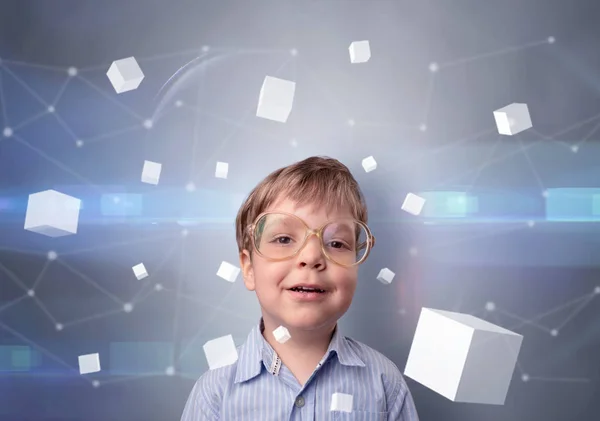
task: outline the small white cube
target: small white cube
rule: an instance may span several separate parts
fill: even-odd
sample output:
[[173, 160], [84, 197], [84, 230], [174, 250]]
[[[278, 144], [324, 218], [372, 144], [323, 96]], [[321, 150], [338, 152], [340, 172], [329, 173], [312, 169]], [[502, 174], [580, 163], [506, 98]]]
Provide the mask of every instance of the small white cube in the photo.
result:
[[228, 366], [235, 363], [238, 358], [238, 354], [232, 335], [227, 335], [206, 342], [203, 346], [203, 348], [210, 370], [212, 370]]
[[240, 272], [240, 268], [237, 267], [227, 262], [223, 261], [220, 266], [216, 275], [227, 281], [233, 283], [236, 279]]
[[278, 342], [282, 344], [288, 341], [291, 337], [290, 333], [289, 333], [288, 329], [283, 326], [280, 326], [272, 332], [274, 336], [277, 341]]
[[215, 173], [215, 177], [218, 178], [226, 179], [228, 174], [228, 163], [222, 162], [217, 162], [216, 167]]
[[532, 124], [527, 104], [521, 103], [514, 103], [497, 110], [493, 112], [499, 134], [506, 135], [514, 135], [524, 131], [532, 127]]
[[77, 233], [80, 208], [82, 202], [78, 199], [54, 190], [46, 190], [46, 191], [35, 193], [29, 195], [25, 218], [24, 229], [51, 237], [58, 237]]
[[80, 374], [86, 374], [98, 372], [101, 370], [99, 356], [98, 352], [93, 354], [82, 355], [78, 357]]
[[502, 405], [505, 400], [522, 342], [522, 336], [471, 315], [433, 309], [423, 308], [421, 312], [408, 358], [404, 374], [439, 394], [454, 402], [461, 402]]
[[348, 413], [352, 412], [353, 406], [353, 396], [349, 394], [341, 393], [333, 393], [332, 397], [331, 402], [330, 410], [333, 411], [348, 412]]
[[385, 284], [390, 284], [395, 276], [395, 273], [387, 268], [382, 268], [384, 269], [381, 269], [376, 279]]
[[351, 43], [349, 47], [349, 51], [351, 63], [355, 64], [368, 62], [371, 56], [370, 45], [368, 39], [363, 41], [356, 41]]
[[133, 57], [126, 58], [114, 61], [107, 72], [107, 75], [113, 87], [118, 94], [133, 90], [138, 88], [144, 78], [144, 75], [135, 58]]
[[425, 203], [425, 199], [412, 193], [408, 193], [402, 205], [401, 209], [413, 215], [418, 216], [421, 212]]
[[138, 280], [141, 280], [147, 277], [148, 275], [147, 271], [143, 263], [140, 263], [132, 267], [132, 269], [135, 275]]
[[369, 173], [377, 168], [377, 163], [372, 155], [368, 157], [363, 159], [362, 161], [362, 165], [365, 171], [365, 172]]
[[295, 82], [282, 79], [270, 76], [266, 76], [261, 87], [256, 115], [259, 117], [283, 123], [286, 122], [292, 110], [295, 92]]
[[159, 181], [162, 168], [162, 164], [155, 162], [145, 160], [142, 171], [141, 181], [145, 183], [150, 184], [157, 185]]

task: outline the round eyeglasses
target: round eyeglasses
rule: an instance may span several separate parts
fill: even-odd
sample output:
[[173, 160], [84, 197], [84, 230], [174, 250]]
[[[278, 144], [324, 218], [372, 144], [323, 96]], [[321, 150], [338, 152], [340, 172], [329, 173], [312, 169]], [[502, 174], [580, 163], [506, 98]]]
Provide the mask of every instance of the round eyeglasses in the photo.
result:
[[315, 235], [319, 238], [323, 254], [330, 260], [339, 265], [347, 267], [358, 265], [365, 261], [375, 243], [375, 238], [370, 231], [367, 225], [355, 219], [336, 219], [329, 221], [319, 229], [313, 230], [300, 218], [293, 214], [281, 212], [266, 212], [259, 215], [254, 223], [247, 227], [253, 246], [259, 255], [271, 261], [281, 261], [289, 259], [298, 254], [305, 246], [310, 236]]

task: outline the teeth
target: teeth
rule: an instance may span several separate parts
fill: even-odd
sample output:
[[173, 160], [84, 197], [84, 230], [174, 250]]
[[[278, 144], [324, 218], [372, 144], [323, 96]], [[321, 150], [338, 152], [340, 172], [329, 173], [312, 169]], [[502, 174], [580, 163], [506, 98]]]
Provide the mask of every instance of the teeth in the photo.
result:
[[312, 288], [298, 287], [293, 287], [295, 288], [291, 288], [291, 290], [299, 292], [312, 292], [323, 293], [326, 291], [319, 289]]

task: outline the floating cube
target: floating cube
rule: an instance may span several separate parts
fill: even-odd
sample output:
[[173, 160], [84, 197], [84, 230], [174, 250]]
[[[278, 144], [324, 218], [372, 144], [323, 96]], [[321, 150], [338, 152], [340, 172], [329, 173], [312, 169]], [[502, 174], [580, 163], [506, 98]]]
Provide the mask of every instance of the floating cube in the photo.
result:
[[527, 105], [522, 103], [514, 103], [497, 110], [493, 112], [499, 134], [508, 135], [514, 135], [533, 127]]
[[115, 90], [118, 94], [133, 90], [138, 88], [144, 78], [144, 75], [135, 58], [134, 57], [130, 57], [114, 61], [113, 62], [106, 74]]
[[278, 342], [282, 344], [288, 341], [291, 337], [290, 333], [289, 333], [288, 329], [283, 326], [280, 326], [272, 332], [274, 336], [277, 341]]
[[233, 283], [237, 277], [240, 272], [240, 268], [237, 267], [227, 262], [223, 261], [220, 266], [216, 275], [227, 281]]
[[359, 41], [352, 42], [349, 48], [350, 57], [351, 63], [355, 64], [362, 63], [369, 61], [371, 54], [369, 40]]
[[141, 181], [145, 183], [156, 185], [158, 184], [162, 168], [162, 164], [146, 160], [144, 163], [142, 172]]
[[332, 397], [331, 402], [330, 410], [333, 411], [348, 412], [348, 413], [352, 412], [353, 404], [353, 396], [349, 394], [341, 393], [333, 393]]
[[98, 352], [93, 354], [82, 355], [78, 357], [80, 374], [86, 374], [98, 372], [101, 370], [99, 356]]
[[138, 280], [141, 280], [147, 277], [148, 275], [147, 271], [143, 263], [141, 263], [132, 267], [132, 269], [135, 275]]
[[270, 76], [266, 76], [260, 91], [258, 107], [256, 116], [263, 118], [284, 123], [286, 122], [292, 109], [295, 91], [295, 82], [290, 81]]
[[439, 310], [423, 308], [418, 323], [407, 362], [404, 374], [450, 400], [460, 402], [502, 405], [504, 403], [517, 360], [523, 337], [520, 335], [470, 315]]
[[379, 273], [376, 279], [385, 284], [390, 284], [395, 276], [395, 273], [390, 270], [387, 268], [383, 268]]
[[228, 163], [222, 162], [217, 162], [216, 166], [215, 175], [216, 178], [221, 178], [226, 179], [228, 174]]
[[362, 165], [366, 173], [373, 171], [377, 168], [377, 163], [372, 155], [368, 157], [363, 159], [362, 161]]
[[413, 215], [418, 216], [421, 212], [425, 203], [425, 199], [416, 195], [412, 193], [408, 193], [402, 205], [401, 209]]
[[235, 363], [238, 359], [238, 355], [232, 335], [220, 337], [206, 342], [203, 346], [204, 351], [210, 370], [228, 366]]
[[77, 233], [79, 216], [79, 212], [81, 207], [81, 200], [54, 190], [46, 190], [46, 191], [30, 194], [28, 201], [24, 226], [24, 229], [51, 237], [58, 237]]

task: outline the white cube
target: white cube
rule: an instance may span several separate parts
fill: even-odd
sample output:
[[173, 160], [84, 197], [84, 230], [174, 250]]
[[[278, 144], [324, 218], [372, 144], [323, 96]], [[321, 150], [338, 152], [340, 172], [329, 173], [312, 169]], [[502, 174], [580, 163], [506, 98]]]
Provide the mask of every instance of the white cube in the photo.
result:
[[142, 182], [150, 184], [157, 185], [159, 181], [162, 168], [162, 164], [155, 162], [145, 160], [143, 166], [141, 180]]
[[58, 237], [77, 233], [80, 208], [81, 208], [81, 200], [54, 190], [46, 190], [46, 191], [35, 193], [29, 195], [24, 226], [24, 229], [51, 237]]
[[371, 56], [370, 45], [368, 39], [363, 41], [356, 41], [351, 43], [349, 47], [349, 51], [351, 63], [355, 64], [359, 63], [363, 63], [368, 62]]
[[395, 273], [387, 268], [382, 268], [384, 269], [381, 269], [376, 279], [385, 284], [390, 284], [395, 276]]
[[147, 277], [148, 275], [147, 271], [143, 263], [140, 263], [132, 267], [132, 269], [135, 275], [138, 280], [141, 280]]
[[215, 173], [215, 177], [218, 178], [226, 179], [228, 174], [228, 163], [222, 162], [217, 162], [216, 167]]
[[288, 341], [291, 337], [290, 333], [289, 333], [288, 329], [283, 326], [280, 326], [272, 332], [274, 336], [277, 341], [278, 342], [282, 344]]
[[425, 203], [425, 199], [412, 193], [408, 193], [402, 205], [401, 209], [413, 215], [418, 216], [421, 212]]
[[372, 155], [368, 157], [363, 159], [362, 162], [363, 169], [368, 173], [376, 169], [377, 167], [377, 163]]
[[237, 277], [240, 272], [240, 268], [237, 267], [227, 262], [223, 261], [220, 266], [216, 275], [227, 281], [233, 283]]
[[282, 79], [270, 76], [266, 76], [260, 91], [258, 106], [256, 115], [259, 117], [279, 122], [285, 123], [290, 115], [292, 109], [295, 91], [295, 82]]
[[203, 348], [210, 370], [228, 366], [235, 363], [238, 359], [238, 355], [232, 335], [228, 335], [207, 341], [203, 346]]
[[521, 103], [513, 103], [493, 112], [499, 134], [508, 135], [515, 135], [532, 127], [532, 124], [527, 104]]
[[78, 357], [80, 374], [86, 374], [98, 372], [101, 370], [99, 356], [98, 352], [93, 354], [82, 355]]
[[114, 61], [113, 62], [106, 74], [115, 90], [118, 94], [136, 89], [138, 88], [144, 78], [144, 75], [135, 58], [133, 57], [130, 57]]
[[423, 308], [418, 323], [407, 362], [404, 374], [450, 400], [460, 402], [503, 405], [517, 360], [523, 337], [520, 335], [470, 315], [439, 310]]
[[348, 413], [352, 412], [353, 404], [353, 396], [349, 394], [341, 393], [334, 393], [332, 394], [330, 410], [333, 411], [348, 412]]

